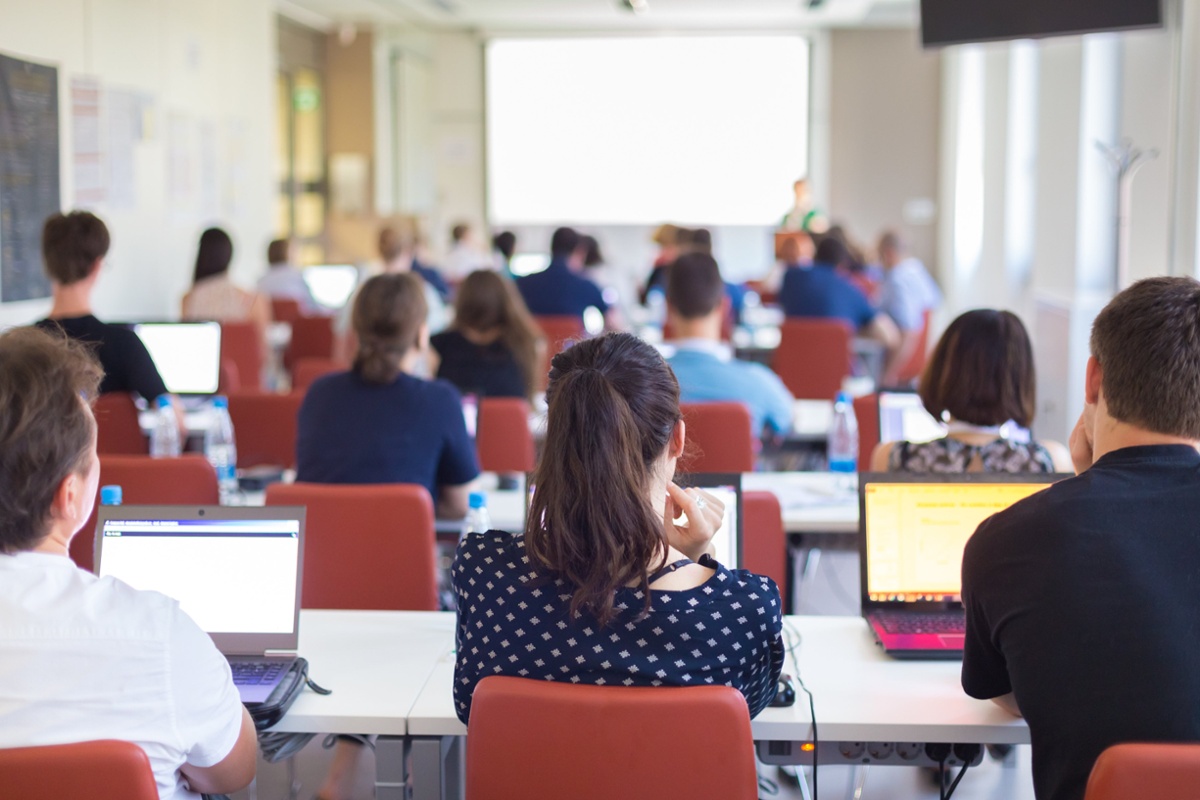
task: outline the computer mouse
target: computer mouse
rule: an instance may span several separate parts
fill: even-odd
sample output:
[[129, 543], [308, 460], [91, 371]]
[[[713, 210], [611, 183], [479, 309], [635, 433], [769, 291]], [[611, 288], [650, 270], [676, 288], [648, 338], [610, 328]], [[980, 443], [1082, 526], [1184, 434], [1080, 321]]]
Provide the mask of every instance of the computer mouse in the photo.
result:
[[789, 674], [784, 673], [778, 678], [776, 694], [769, 705], [773, 707], [788, 707], [794, 705], [796, 698], [796, 691], [793, 679]]

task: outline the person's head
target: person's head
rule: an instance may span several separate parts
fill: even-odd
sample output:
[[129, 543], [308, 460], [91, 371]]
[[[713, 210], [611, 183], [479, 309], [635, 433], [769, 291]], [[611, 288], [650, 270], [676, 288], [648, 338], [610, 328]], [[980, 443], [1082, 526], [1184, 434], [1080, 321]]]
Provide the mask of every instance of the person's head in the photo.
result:
[[598, 267], [605, 263], [598, 241], [594, 236], [584, 234], [581, 238], [581, 247], [584, 251], [583, 266], [586, 268]]
[[533, 395], [538, 361], [537, 344], [539, 336], [538, 330], [521, 296], [511, 281], [490, 270], [479, 270], [469, 274], [458, 287], [455, 300], [455, 316], [453, 326], [459, 330], [468, 330], [483, 334], [496, 332], [516, 358], [521, 369], [528, 395]]
[[697, 228], [690, 231], [690, 248], [691, 252], [699, 253], [711, 256], [713, 249], [713, 243], [711, 231], [706, 228]]
[[232, 240], [226, 232], [219, 228], [214, 227], [204, 231], [200, 237], [194, 271], [194, 282], [198, 282], [204, 279], [226, 273], [230, 265], [233, 254], [233, 247]]
[[412, 350], [421, 346], [427, 333], [425, 325], [427, 309], [422, 279], [411, 273], [390, 273], [370, 278], [359, 290], [352, 309], [352, 326], [358, 339], [358, 349], [352, 370], [368, 384], [390, 384], [400, 374], [405, 356]]
[[516, 235], [511, 231], [502, 231], [494, 236], [492, 242], [493, 249], [500, 253], [506, 261], [510, 261], [515, 253]]
[[569, 582], [574, 588], [570, 611], [586, 610], [605, 623], [612, 618], [614, 589], [632, 583], [644, 591], [649, 605], [646, 568], [666, 553], [667, 545], [661, 510], [665, 488], [683, 448], [684, 431], [679, 406], [679, 386], [671, 369], [652, 346], [628, 333], [612, 333], [572, 345], [552, 359], [547, 396], [549, 406], [543, 451], [534, 474], [534, 490], [527, 518], [526, 547], [534, 563]]
[[812, 239], [806, 232], [794, 232], [781, 239], [779, 246], [779, 257], [784, 264], [790, 266], [812, 262], [815, 251]]
[[87, 211], [73, 211], [65, 214], [56, 213], [47, 218], [43, 226], [42, 249], [45, 270], [51, 281], [62, 286], [69, 286], [94, 275], [110, 246], [109, 232], [103, 221]]
[[277, 239], [270, 242], [267, 254], [269, 266], [282, 266], [288, 264], [291, 258], [291, 250], [290, 241], [286, 239]]
[[452, 243], [456, 245], [465, 243], [469, 239], [470, 231], [470, 224], [463, 222], [458, 222], [451, 229], [451, 235]]
[[919, 393], [925, 407], [936, 419], [944, 419], [946, 415], [958, 421], [981, 426], [997, 426], [1011, 420], [1027, 429], [1033, 422], [1036, 404], [1036, 377], [1032, 349], [1025, 326], [1017, 316], [1007, 311], [979, 309], [966, 312], [954, 320], [942, 335], [934, 349], [919, 382]]
[[572, 257], [580, 247], [580, 234], [570, 227], [560, 227], [553, 232], [551, 240], [551, 256], [555, 259], [567, 259]]
[[793, 185], [793, 189], [796, 202], [799, 207], [808, 203], [810, 198], [810, 191], [807, 178], [800, 178], [795, 181]]
[[[1096, 317], [1091, 331], [1090, 348], [1098, 371], [1099, 387], [1088, 386], [1088, 395], [1095, 395], [1097, 387], [1108, 417], [1149, 432], [1200, 441], [1200, 283], [1189, 277], [1156, 277], [1139, 281], [1117, 295]], [[1089, 396], [1089, 402], [1096, 402], [1096, 396]]]
[[891, 230], [887, 230], [880, 236], [877, 246], [878, 256], [880, 261], [880, 265], [886, 269], [890, 269], [900, 263], [903, 258], [905, 248], [904, 243], [898, 232]]
[[851, 261], [851, 256], [846, 246], [839, 238], [827, 236], [822, 238], [815, 251], [813, 258], [814, 263], [829, 265], [842, 268], [846, 267]]
[[675, 252], [680, 255], [693, 251], [693, 236], [694, 232], [691, 228], [677, 227], [675, 233]]
[[725, 289], [717, 263], [711, 256], [700, 253], [690, 253], [681, 256], [669, 266], [667, 271], [666, 300], [670, 311], [685, 320], [705, 318], [721, 310], [725, 295]]
[[57, 524], [71, 535], [82, 527], [91, 513], [100, 476], [96, 450], [96, 424], [89, 405], [96, 396], [103, 371], [87, 347], [64, 336], [29, 327], [11, 329], [0, 336], [0, 552], [10, 554], [35, 549]]
[[412, 245], [411, 238], [403, 235], [393, 227], [388, 226], [381, 229], [378, 238], [378, 251], [381, 259], [386, 263], [391, 262], [410, 252]]

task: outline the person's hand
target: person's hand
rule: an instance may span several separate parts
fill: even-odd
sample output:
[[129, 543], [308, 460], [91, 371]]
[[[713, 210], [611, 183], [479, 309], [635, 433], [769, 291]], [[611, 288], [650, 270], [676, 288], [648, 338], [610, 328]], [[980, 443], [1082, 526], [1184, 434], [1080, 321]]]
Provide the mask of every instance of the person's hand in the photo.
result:
[[[694, 561], [709, 550], [711, 540], [721, 525], [724, 517], [724, 505], [716, 496], [697, 488], [682, 489], [672, 481], [667, 486], [667, 496], [664, 508], [664, 524], [669, 544]], [[681, 525], [675, 521], [682, 515], [686, 515], [688, 523]]]
[[1075, 426], [1070, 435], [1068, 443], [1071, 457], [1077, 474], [1081, 473], [1088, 469], [1093, 463], [1095, 412], [1095, 404], [1086, 404]]

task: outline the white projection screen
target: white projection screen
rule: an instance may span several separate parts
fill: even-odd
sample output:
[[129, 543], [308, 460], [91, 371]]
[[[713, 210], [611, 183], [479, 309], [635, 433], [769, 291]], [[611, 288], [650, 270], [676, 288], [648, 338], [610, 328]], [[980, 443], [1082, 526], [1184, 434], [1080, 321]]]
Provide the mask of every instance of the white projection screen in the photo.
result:
[[498, 224], [652, 224], [668, 220], [686, 224], [731, 225], [772, 225], [792, 204], [792, 182], [807, 172], [808, 122], [808, 43], [802, 36], [755, 36], [530, 39], [500, 38], [489, 41], [486, 56], [488, 199], [490, 219]]

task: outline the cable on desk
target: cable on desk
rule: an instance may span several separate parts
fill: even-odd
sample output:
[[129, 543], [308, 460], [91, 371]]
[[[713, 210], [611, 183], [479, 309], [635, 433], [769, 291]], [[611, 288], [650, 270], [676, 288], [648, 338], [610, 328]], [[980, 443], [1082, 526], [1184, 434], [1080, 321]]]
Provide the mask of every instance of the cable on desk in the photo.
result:
[[801, 637], [799, 633], [785, 617], [783, 621], [783, 631], [785, 635], [785, 646], [795, 668], [796, 673], [794, 677], [800, 689], [804, 692], [808, 699], [812, 731], [812, 800], [818, 800], [818, 731], [814, 699], [813, 695], [804, 682], [801, 672], [797, 651], [801, 641]]

